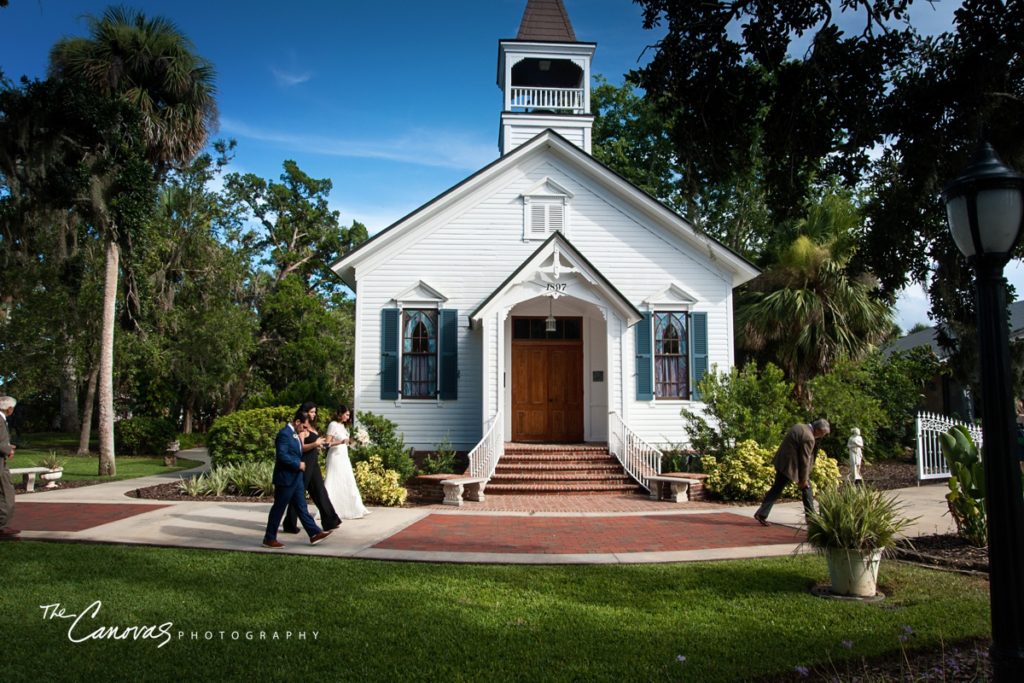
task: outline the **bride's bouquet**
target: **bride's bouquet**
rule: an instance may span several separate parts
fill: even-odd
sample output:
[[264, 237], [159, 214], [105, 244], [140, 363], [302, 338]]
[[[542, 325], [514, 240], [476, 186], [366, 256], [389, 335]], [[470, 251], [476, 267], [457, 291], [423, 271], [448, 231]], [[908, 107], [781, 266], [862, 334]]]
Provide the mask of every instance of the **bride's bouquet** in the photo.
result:
[[351, 442], [357, 446], [364, 446], [370, 443], [369, 435], [365, 428], [361, 426], [357, 426], [354, 430], [351, 437]]

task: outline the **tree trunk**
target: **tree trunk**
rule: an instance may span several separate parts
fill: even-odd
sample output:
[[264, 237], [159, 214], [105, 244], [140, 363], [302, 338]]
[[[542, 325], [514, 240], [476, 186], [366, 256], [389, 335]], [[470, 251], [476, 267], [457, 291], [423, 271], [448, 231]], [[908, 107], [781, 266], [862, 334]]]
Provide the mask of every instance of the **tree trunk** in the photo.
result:
[[78, 396], [79, 385], [77, 371], [75, 367], [74, 360], [69, 354], [65, 361], [64, 367], [62, 372], [60, 388], [60, 428], [63, 433], [74, 433], [80, 431]]
[[89, 375], [86, 395], [82, 418], [78, 451], [78, 455], [88, 455], [91, 432], [92, 419], [96, 393], [99, 368], [97, 363], [93, 368]]
[[192, 424], [193, 420], [194, 406], [195, 401], [194, 397], [190, 395], [187, 400], [184, 410], [183, 424], [182, 431], [186, 434], [191, 434], [193, 430], [193, 426]]
[[120, 250], [116, 242], [108, 237], [107, 242], [103, 307], [99, 365], [99, 464], [99, 476], [116, 475], [114, 434], [113, 373], [115, 314]]

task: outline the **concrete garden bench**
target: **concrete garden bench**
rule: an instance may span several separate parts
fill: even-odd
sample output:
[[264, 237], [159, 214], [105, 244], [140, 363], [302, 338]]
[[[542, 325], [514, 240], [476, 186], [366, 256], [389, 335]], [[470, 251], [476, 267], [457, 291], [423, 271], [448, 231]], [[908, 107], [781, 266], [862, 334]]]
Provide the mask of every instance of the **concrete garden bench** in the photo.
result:
[[651, 489], [650, 498], [653, 500], [661, 500], [663, 491], [663, 485], [668, 485], [669, 489], [669, 500], [678, 503], [689, 502], [689, 486], [700, 484], [699, 480], [688, 478], [658, 475], [647, 477]]
[[484, 502], [484, 489], [488, 479], [481, 477], [459, 477], [440, 481], [444, 491], [444, 504], [459, 506], [463, 505], [463, 493], [465, 490], [467, 500], [478, 502]]
[[37, 474], [43, 474], [51, 472], [50, 468], [42, 467], [25, 467], [21, 468], [14, 468], [10, 469], [11, 476], [22, 474], [26, 492], [30, 492], [34, 491], [35, 479]]

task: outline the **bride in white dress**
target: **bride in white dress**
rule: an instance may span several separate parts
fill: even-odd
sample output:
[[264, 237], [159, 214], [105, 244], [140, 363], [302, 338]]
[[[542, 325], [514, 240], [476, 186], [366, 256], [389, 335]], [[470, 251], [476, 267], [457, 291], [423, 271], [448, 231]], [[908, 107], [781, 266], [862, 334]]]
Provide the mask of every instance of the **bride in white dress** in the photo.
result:
[[340, 406], [329, 425], [327, 431], [328, 442], [333, 444], [327, 454], [327, 470], [325, 485], [329, 498], [337, 513], [343, 519], [358, 519], [370, 513], [363, 504], [355, 479], [348, 451], [350, 436], [345, 424], [349, 422], [351, 415], [347, 406]]

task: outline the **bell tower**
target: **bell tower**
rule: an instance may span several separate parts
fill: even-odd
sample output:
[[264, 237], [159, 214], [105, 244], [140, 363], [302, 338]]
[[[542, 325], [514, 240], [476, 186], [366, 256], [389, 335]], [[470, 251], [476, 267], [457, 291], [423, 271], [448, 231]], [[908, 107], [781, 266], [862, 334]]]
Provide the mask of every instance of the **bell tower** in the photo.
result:
[[590, 107], [591, 62], [597, 44], [577, 41], [562, 0], [528, 0], [517, 37], [499, 41], [498, 85], [504, 94], [500, 125], [499, 152], [504, 155], [546, 129], [552, 129], [590, 154], [593, 117]]

